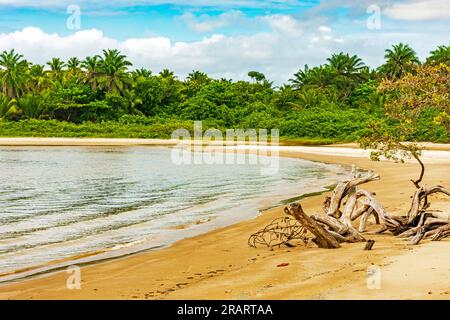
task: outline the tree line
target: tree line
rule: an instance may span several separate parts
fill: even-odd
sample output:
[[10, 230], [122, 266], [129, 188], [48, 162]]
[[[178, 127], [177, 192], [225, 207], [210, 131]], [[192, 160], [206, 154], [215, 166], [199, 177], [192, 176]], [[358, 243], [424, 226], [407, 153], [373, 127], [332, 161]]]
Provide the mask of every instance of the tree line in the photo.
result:
[[[386, 84], [398, 81], [409, 81], [413, 87], [425, 68], [450, 65], [450, 46], [440, 46], [431, 52], [426, 61], [420, 62], [416, 53], [409, 45], [400, 43], [385, 51], [385, 62], [375, 70], [366, 65], [359, 56], [340, 52], [330, 56], [323, 65], [312, 67], [306, 65], [292, 76], [287, 83], [277, 87], [261, 72], [253, 71], [248, 72], [249, 81], [233, 81], [229, 79], [214, 79], [200, 71], [193, 71], [183, 80], [176, 77], [172, 71], [165, 69], [156, 75], [147, 69], [132, 69], [132, 63], [119, 50], [104, 50], [101, 55], [87, 57], [82, 61], [75, 57], [65, 61], [55, 57], [44, 65], [30, 63], [16, 50], [4, 51], [0, 55], [0, 135], [25, 134], [31, 129], [26, 125], [33, 124], [35, 128], [51, 125], [53, 131], [58, 124], [67, 128], [83, 127], [87, 130], [109, 126], [112, 135], [116, 127], [138, 124], [142, 126], [139, 130], [158, 123], [161, 130], [161, 125], [185, 123], [189, 120], [205, 120], [208, 127], [225, 128], [279, 128], [283, 137], [294, 138], [329, 139], [343, 141], [355, 140], [364, 135], [370, 122], [381, 121], [394, 129], [399, 122], [386, 116], [386, 110], [399, 95], [399, 88], [393, 85], [386, 91]], [[409, 138], [433, 141], [448, 141], [448, 107], [436, 106], [433, 100], [426, 100], [427, 105], [422, 109]], [[426, 69], [430, 72], [441, 72], [434, 69]], [[444, 120], [436, 121], [439, 116]], [[153, 131], [152, 136], [159, 135]]]

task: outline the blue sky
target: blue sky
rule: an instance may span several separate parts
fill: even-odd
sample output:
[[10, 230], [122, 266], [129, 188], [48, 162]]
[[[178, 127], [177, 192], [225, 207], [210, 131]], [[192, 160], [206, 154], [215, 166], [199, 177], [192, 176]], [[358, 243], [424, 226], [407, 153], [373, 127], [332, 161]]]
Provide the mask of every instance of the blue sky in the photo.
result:
[[[207, 17], [209, 21], [216, 19], [228, 12], [238, 12], [247, 18], [252, 18], [276, 14], [300, 14], [317, 5], [319, 1], [295, 1], [291, 3], [281, 4], [275, 1], [257, 3], [243, 0], [234, 2], [229, 0], [230, 5], [226, 5], [227, 1], [205, 1], [208, 5], [195, 5], [195, 1], [145, 1], [145, 5], [137, 1], [129, 1], [127, 5], [119, 1], [113, 6], [109, 5], [110, 1], [98, 1], [94, 4], [87, 2], [78, 2], [81, 12], [81, 25], [84, 30], [94, 28], [102, 30], [108, 36], [123, 40], [129, 37], [143, 37], [151, 35], [167, 36], [175, 40], [190, 41], [200, 39], [204, 36], [216, 32], [228, 35], [243, 34], [251, 32], [262, 31], [263, 26], [254, 26], [246, 25], [244, 29], [237, 25], [226, 25], [210, 31], [198, 31], [187, 28], [187, 24], [183, 16], [192, 15], [197, 19], [202, 20]], [[77, 1], [70, 1], [65, 4], [46, 4], [44, 0], [42, 6], [31, 5], [26, 1], [21, 5], [1, 5], [2, 1], [0, 0], [0, 32], [8, 32], [14, 30], [18, 30], [31, 25], [36, 26], [49, 33], [56, 32], [65, 35], [72, 33], [65, 26], [68, 15], [66, 11], [68, 5], [77, 4]]]
[[[66, 59], [72, 56], [83, 58], [88, 55], [96, 54], [106, 47], [116, 47], [129, 56], [135, 67], [145, 67], [157, 72], [168, 67], [181, 77], [193, 69], [202, 69], [213, 76], [237, 79], [245, 78], [248, 70], [258, 70], [265, 73], [278, 84], [284, 82], [299, 68], [305, 64], [314, 65], [322, 63], [331, 53], [343, 51], [360, 55], [367, 64], [375, 67], [383, 61], [384, 49], [401, 41], [411, 44], [422, 59], [439, 44], [450, 44], [450, 5], [448, 0], [361, 0], [357, 1], [335, 0], [322, 1], [316, 0], [193, 0], [189, 1], [177, 0], [129, 1], [121, 0], [67, 1], [45, 0], [0, 0], [0, 50], [15, 48], [33, 62], [43, 63], [56, 55]], [[72, 17], [67, 11], [68, 5], [77, 5], [81, 11], [79, 28], [67, 28], [67, 20]]]

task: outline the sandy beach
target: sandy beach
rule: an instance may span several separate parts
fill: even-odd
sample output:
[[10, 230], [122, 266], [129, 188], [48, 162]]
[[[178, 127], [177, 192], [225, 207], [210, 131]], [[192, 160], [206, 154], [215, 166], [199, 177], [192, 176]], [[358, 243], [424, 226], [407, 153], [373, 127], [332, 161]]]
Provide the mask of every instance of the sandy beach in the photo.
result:
[[[283, 206], [266, 211], [259, 217], [180, 241], [165, 249], [145, 252], [109, 261], [83, 266], [81, 270], [81, 289], [68, 290], [66, 286], [68, 274], [64, 271], [0, 286], [0, 299], [450, 299], [450, 238], [437, 242], [424, 241], [415, 247], [389, 234], [366, 236], [376, 241], [372, 251], [363, 251], [364, 243], [343, 244], [342, 248], [334, 250], [319, 249], [312, 244], [290, 248], [252, 248], [247, 245], [249, 235], [261, 229], [272, 220], [283, 215]], [[365, 188], [375, 192], [388, 211], [400, 215], [407, 212], [415, 188], [409, 179], [417, 177], [419, 165], [413, 162], [401, 164], [386, 161], [372, 162], [367, 158], [367, 151], [355, 149], [353, 145], [325, 147], [280, 147], [280, 155], [321, 162], [356, 166], [360, 168], [373, 170], [380, 174], [381, 180], [366, 184]], [[149, 141], [118, 139], [111, 141], [107, 139], [39, 139], [27, 138], [19, 139], [1, 138], [0, 146], [25, 145], [168, 145], [168, 140]], [[450, 145], [441, 145], [428, 148], [423, 157], [426, 167], [424, 184], [429, 186], [435, 184], [450, 185]], [[301, 200], [304, 211], [310, 214], [322, 212], [323, 194]], [[369, 289], [367, 285], [367, 269], [375, 266], [381, 270], [381, 286], [377, 289]], [[448, 198], [437, 196], [432, 198], [432, 209], [441, 210], [443, 214], [449, 213], [450, 203]], [[277, 267], [280, 263], [289, 264], [283, 267]]]

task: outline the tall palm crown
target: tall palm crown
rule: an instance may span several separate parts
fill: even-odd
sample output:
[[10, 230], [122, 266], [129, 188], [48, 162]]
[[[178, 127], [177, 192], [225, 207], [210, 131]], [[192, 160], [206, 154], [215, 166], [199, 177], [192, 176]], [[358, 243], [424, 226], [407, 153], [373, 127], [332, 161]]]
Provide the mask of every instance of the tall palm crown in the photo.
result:
[[211, 80], [206, 73], [204, 73], [200, 71], [193, 71], [187, 75], [185, 83], [186, 88], [186, 92], [188, 96], [192, 96], [196, 93], [205, 85], [211, 82]]
[[361, 59], [356, 55], [350, 56], [349, 54], [345, 54], [341, 52], [341, 53], [337, 54], [333, 54], [328, 60], [327, 58], [328, 64], [337, 76], [343, 76], [356, 81], [361, 80], [363, 72], [367, 67]]
[[127, 72], [127, 68], [133, 64], [127, 60], [126, 61], [126, 56], [121, 54], [118, 50], [114, 49], [115, 50], [103, 50], [103, 56], [99, 57], [98, 67], [99, 71], [99, 87], [111, 93], [122, 94], [130, 79], [129, 78]]
[[207, 74], [200, 71], [193, 71], [187, 75], [186, 80], [189, 82], [194, 82], [205, 83], [209, 81], [210, 79]]
[[8, 51], [10, 52], [5, 51], [0, 54], [0, 65], [1, 69], [0, 73], [1, 81], [2, 92], [7, 95], [11, 98], [15, 98], [21, 95], [23, 92], [26, 80], [26, 70], [28, 67], [28, 62], [23, 59], [23, 55], [17, 53], [13, 50]]
[[50, 67], [51, 71], [56, 73], [62, 71], [66, 64], [59, 58], [51, 58], [53, 59], [46, 64]]
[[97, 78], [99, 74], [99, 57], [97, 56], [89, 57], [88, 55], [82, 63], [81, 61], [81, 68], [85, 69], [86, 82], [90, 84], [92, 89], [96, 90], [98, 86], [98, 80]]
[[405, 74], [412, 71], [414, 67], [420, 64], [420, 62], [417, 56], [415, 51], [408, 45], [401, 43], [393, 46], [392, 49], [387, 49], [385, 52], [385, 56], [386, 62], [380, 67], [380, 71], [390, 78], [400, 78]]
[[147, 79], [151, 77], [152, 75], [152, 71], [144, 68], [139, 68], [141, 69], [137, 69], [132, 72], [133, 79]]
[[30, 78], [30, 83], [27, 87], [37, 92], [41, 90], [50, 86], [51, 82], [51, 81], [48, 77], [43, 65], [35, 64], [34, 64], [30, 66], [29, 71]]
[[438, 64], [442, 63], [446, 64], [450, 67], [450, 44], [449, 46], [441, 45], [436, 50], [432, 51], [430, 57], [428, 57], [427, 62], [427, 63], [432, 64]]
[[174, 72], [173, 72], [168, 69], [164, 69], [158, 74], [163, 78], [174, 78]]
[[69, 59], [67, 63], [68, 70], [73, 74], [74, 74], [78, 71], [81, 64], [81, 62], [77, 57], [73, 57]]
[[52, 58], [52, 60], [48, 62], [47, 63], [47, 64], [50, 68], [50, 78], [54, 81], [59, 82], [57, 81], [62, 81], [63, 75], [63, 68], [67, 65], [59, 58]]
[[294, 74], [294, 78], [288, 80], [292, 83], [294, 88], [299, 89], [303, 87], [324, 89], [328, 87], [333, 85], [334, 75], [331, 68], [328, 65], [311, 68], [307, 65], [305, 65], [305, 69], [301, 70]]

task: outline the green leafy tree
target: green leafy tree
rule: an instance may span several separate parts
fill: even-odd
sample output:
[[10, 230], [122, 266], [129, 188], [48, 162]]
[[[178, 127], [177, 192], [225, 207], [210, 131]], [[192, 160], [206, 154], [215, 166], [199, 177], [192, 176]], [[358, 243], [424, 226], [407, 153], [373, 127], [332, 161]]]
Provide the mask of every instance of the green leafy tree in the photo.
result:
[[443, 64], [438, 66], [423, 66], [417, 67], [414, 73], [409, 73], [399, 79], [386, 79], [380, 84], [379, 90], [387, 96], [385, 107], [386, 116], [397, 123], [396, 127], [389, 126], [385, 120], [371, 125], [369, 134], [361, 142], [362, 147], [375, 149], [371, 156], [375, 160], [379, 160], [381, 156], [403, 162], [404, 158], [413, 157], [418, 161], [421, 167], [419, 178], [412, 181], [418, 189], [425, 173], [425, 167], [420, 158], [421, 150], [413, 134], [416, 129], [422, 113], [431, 107], [441, 113], [435, 119], [435, 125], [444, 126], [448, 137], [450, 130], [450, 67]]
[[256, 82], [261, 82], [265, 80], [266, 80], [266, 78], [264, 74], [260, 72], [254, 71], [250, 71], [249, 73], [248, 71], [248, 76]]
[[51, 91], [47, 99], [48, 103], [47, 111], [50, 117], [60, 120], [78, 122], [89, 120], [99, 120], [108, 118], [109, 119], [119, 116], [121, 109], [114, 110], [118, 114], [112, 114], [112, 109], [104, 95], [100, 92], [93, 91], [88, 84], [79, 83], [76, 79], [71, 79], [55, 86], [55, 89]]
[[148, 116], [153, 116], [160, 112], [161, 112], [162, 102], [164, 94], [163, 88], [161, 84], [161, 77], [151, 77], [147, 79], [141, 79], [135, 83], [134, 89], [136, 97], [141, 103], [137, 107], [142, 113]]

